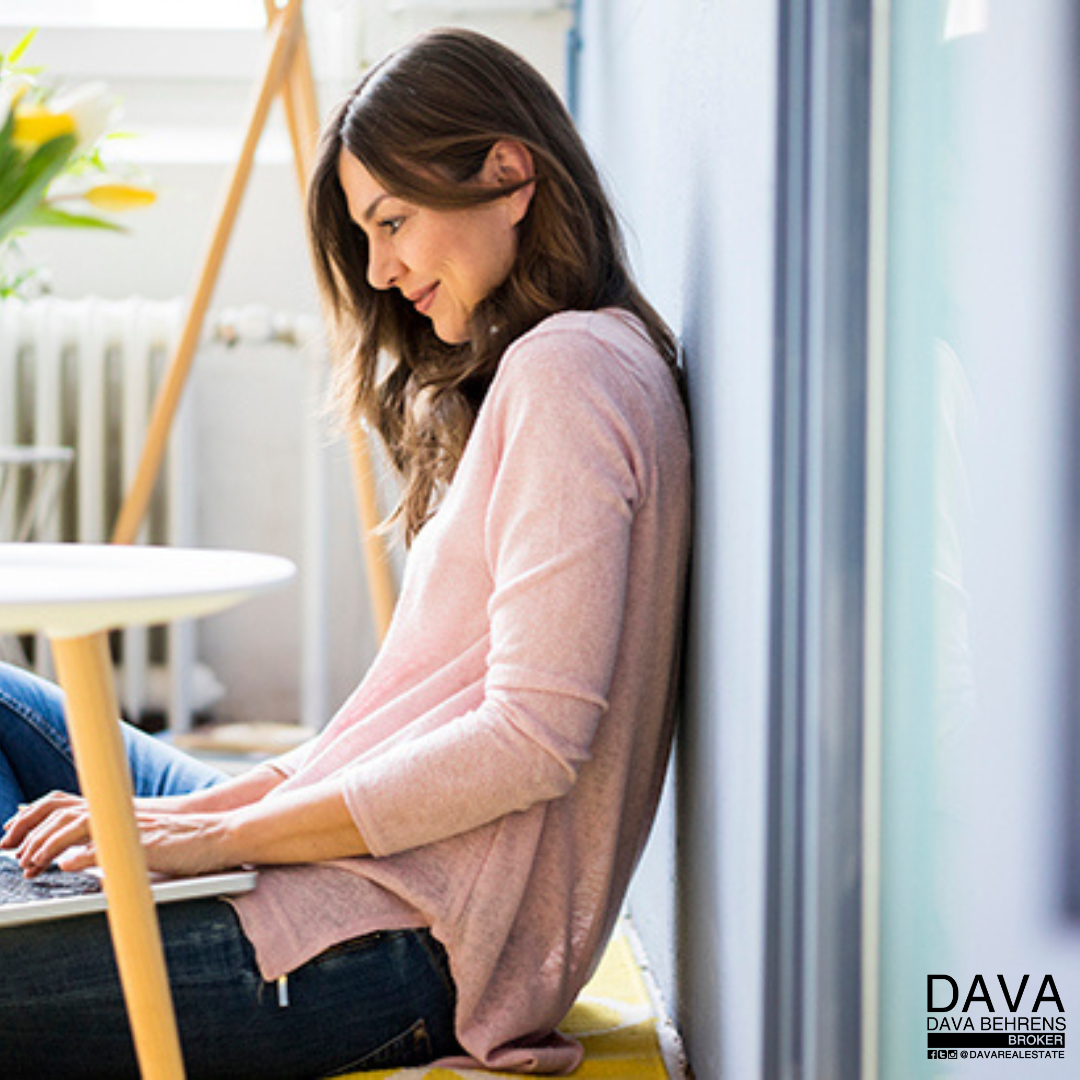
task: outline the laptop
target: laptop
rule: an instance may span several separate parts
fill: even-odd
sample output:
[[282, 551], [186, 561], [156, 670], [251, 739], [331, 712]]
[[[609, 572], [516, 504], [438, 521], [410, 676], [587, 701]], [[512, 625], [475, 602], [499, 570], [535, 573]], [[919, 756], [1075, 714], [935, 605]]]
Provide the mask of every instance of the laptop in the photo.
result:
[[[103, 911], [107, 905], [100, 871], [95, 868], [71, 872], [52, 868], [27, 882], [12, 851], [0, 851], [0, 928]], [[179, 877], [150, 873], [151, 890], [155, 904], [181, 900], [237, 895], [254, 889], [258, 872], [250, 868], [195, 876]]]

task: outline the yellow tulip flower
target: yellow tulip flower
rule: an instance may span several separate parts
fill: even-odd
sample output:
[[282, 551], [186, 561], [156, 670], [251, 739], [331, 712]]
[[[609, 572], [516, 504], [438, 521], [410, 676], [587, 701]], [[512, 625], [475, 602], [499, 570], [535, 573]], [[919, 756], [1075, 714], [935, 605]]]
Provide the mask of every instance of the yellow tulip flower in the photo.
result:
[[83, 198], [97, 208], [110, 213], [116, 213], [145, 207], [154, 204], [156, 197], [155, 191], [135, 184], [112, 182], [96, 185], [82, 194]]
[[70, 113], [54, 112], [41, 106], [31, 106], [16, 110], [14, 128], [12, 138], [14, 144], [22, 150], [31, 151], [58, 136], [76, 133], [76, 125], [74, 117]]

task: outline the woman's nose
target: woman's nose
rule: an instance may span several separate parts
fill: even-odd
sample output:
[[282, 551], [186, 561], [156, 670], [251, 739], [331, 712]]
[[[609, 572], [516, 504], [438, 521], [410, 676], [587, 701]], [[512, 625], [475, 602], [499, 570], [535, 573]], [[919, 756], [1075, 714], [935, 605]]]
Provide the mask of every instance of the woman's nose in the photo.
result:
[[380, 243], [370, 244], [367, 278], [373, 288], [382, 290], [390, 288], [400, 279], [402, 266], [400, 261], [387, 245]]

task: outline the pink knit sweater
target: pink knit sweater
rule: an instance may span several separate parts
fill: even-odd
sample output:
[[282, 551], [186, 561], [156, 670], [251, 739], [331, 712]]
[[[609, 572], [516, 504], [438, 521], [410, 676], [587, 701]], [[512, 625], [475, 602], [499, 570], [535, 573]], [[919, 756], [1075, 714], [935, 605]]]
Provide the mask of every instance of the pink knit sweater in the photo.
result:
[[634, 317], [609, 309], [552, 316], [512, 345], [504, 356], [444, 502], [411, 549], [397, 611], [382, 649], [361, 685], [317, 739], [273, 764], [287, 775], [279, 793], [337, 774], [372, 857], [262, 870], [256, 891], [235, 902], [265, 978], [278, 978], [338, 941], [379, 929], [428, 926], [447, 950], [458, 992], [457, 1032], [474, 1065], [529, 1072], [567, 1072], [578, 1066], [581, 1049], [555, 1030], [600, 957], [651, 823], [669, 752], [690, 520], [689, 437], [673, 379]]

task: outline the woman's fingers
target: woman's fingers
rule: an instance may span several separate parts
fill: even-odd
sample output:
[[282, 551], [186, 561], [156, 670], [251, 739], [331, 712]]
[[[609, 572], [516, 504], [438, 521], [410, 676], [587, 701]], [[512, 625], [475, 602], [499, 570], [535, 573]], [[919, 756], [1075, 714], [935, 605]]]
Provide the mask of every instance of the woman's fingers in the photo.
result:
[[96, 850], [91, 842], [70, 849], [57, 859], [57, 863], [63, 871], [76, 871], [88, 869], [97, 865]]
[[[61, 792], [53, 792], [19, 810], [6, 824], [1, 846], [13, 849], [27, 877], [35, 877], [55, 863], [65, 870], [83, 869], [97, 864], [96, 852], [91, 842], [89, 813], [83, 798]], [[222, 813], [171, 813], [156, 808], [150, 799], [136, 804], [136, 818], [149, 868], [175, 874], [209, 872], [230, 865], [220, 849], [223, 822], [226, 815]]]
[[28, 834], [52, 814], [61, 809], [86, 806], [82, 797], [65, 792], [53, 791], [32, 803], [20, 807], [16, 814], [3, 824], [4, 833], [0, 841], [0, 848], [16, 848], [22, 843]]
[[88, 815], [83, 807], [67, 807], [53, 812], [30, 832], [19, 846], [16, 853], [19, 862], [28, 877], [35, 876], [46, 869], [70, 848], [87, 844], [90, 839]]

